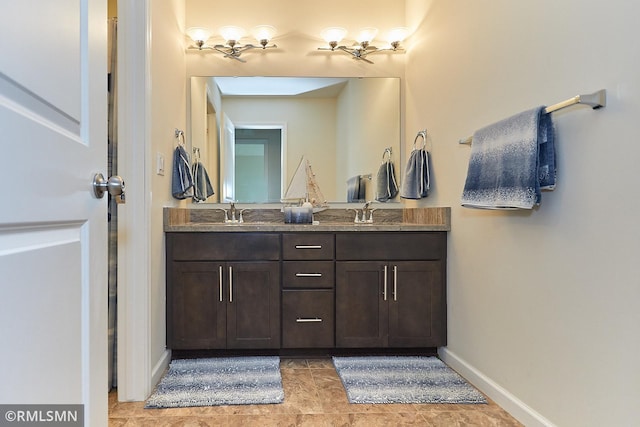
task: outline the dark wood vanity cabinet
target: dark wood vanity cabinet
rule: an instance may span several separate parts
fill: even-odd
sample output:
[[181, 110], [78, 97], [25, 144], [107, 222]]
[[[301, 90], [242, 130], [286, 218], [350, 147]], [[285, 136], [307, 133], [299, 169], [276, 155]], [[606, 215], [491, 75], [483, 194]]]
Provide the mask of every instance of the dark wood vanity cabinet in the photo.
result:
[[446, 344], [446, 233], [345, 233], [336, 235], [336, 346], [346, 348], [389, 347], [438, 347]]
[[167, 344], [169, 348], [185, 350], [218, 349], [275, 349], [280, 347], [280, 236], [276, 234], [242, 233], [167, 233]]
[[446, 345], [446, 232], [380, 231], [310, 232], [167, 232], [167, 346], [176, 350], [240, 349], [431, 348]]

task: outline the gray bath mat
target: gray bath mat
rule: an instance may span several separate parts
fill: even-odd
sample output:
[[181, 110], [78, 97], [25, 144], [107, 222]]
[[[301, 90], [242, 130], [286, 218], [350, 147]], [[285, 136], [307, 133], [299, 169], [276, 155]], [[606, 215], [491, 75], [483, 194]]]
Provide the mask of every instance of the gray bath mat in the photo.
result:
[[436, 357], [406, 356], [374, 357], [333, 357], [333, 362], [345, 388], [350, 403], [483, 403], [487, 403], [485, 397], [458, 374]]
[[281, 403], [284, 399], [280, 369], [280, 359], [276, 355], [267, 357], [244, 357], [189, 359], [174, 360], [170, 363], [169, 370], [161, 380], [151, 397], [147, 400], [145, 408], [161, 408], [228, 405], [270, 404]]

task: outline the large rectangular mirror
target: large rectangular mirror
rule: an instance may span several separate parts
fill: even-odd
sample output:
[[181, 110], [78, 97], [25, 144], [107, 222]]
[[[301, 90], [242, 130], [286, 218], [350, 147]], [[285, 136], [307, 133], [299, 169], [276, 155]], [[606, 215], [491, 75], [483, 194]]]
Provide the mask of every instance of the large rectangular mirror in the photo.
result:
[[[303, 158], [310, 163], [317, 184], [328, 202], [358, 202], [376, 199], [377, 173], [385, 157], [385, 150], [390, 149], [396, 179], [400, 186], [400, 78], [223, 77], [191, 77], [190, 100], [190, 138], [192, 151], [208, 172], [215, 194], [207, 198], [207, 202], [222, 203], [234, 200], [243, 203], [279, 203], [283, 198]], [[397, 196], [388, 202], [399, 201]]]

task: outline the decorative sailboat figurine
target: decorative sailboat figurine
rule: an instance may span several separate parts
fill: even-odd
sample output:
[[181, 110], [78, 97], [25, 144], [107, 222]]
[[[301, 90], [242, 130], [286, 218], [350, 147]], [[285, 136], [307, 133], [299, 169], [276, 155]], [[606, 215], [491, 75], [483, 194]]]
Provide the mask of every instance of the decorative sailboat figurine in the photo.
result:
[[284, 196], [281, 200], [284, 203], [293, 203], [298, 204], [302, 201], [309, 201], [312, 205], [315, 213], [328, 208], [328, 204], [322, 193], [316, 180], [309, 161], [303, 155], [299, 164], [291, 180]]

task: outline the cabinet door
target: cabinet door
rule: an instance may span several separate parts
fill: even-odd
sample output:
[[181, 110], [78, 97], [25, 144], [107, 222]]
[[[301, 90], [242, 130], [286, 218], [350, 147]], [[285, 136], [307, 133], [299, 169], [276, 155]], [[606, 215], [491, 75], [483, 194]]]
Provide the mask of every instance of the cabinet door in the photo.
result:
[[[384, 278], [384, 267], [387, 263], [372, 261], [345, 261], [336, 263], [336, 346], [353, 348], [360, 347], [387, 347], [388, 315], [388, 303], [385, 299]], [[389, 289], [387, 283], [387, 300], [389, 295]]]
[[167, 307], [167, 343], [169, 348], [176, 349], [226, 349], [226, 311], [225, 302], [221, 302], [222, 282], [220, 273], [224, 265], [211, 262], [171, 262], [171, 275], [168, 290], [167, 300], [169, 303]]
[[279, 262], [269, 262], [235, 262], [227, 264], [228, 284], [228, 294], [224, 297], [227, 302], [227, 348], [259, 349], [280, 348], [280, 267]]
[[402, 261], [389, 263], [388, 272], [390, 286], [389, 303], [389, 347], [434, 347], [446, 344], [446, 328], [442, 319], [446, 318], [446, 306], [444, 294], [443, 267], [440, 261]]

